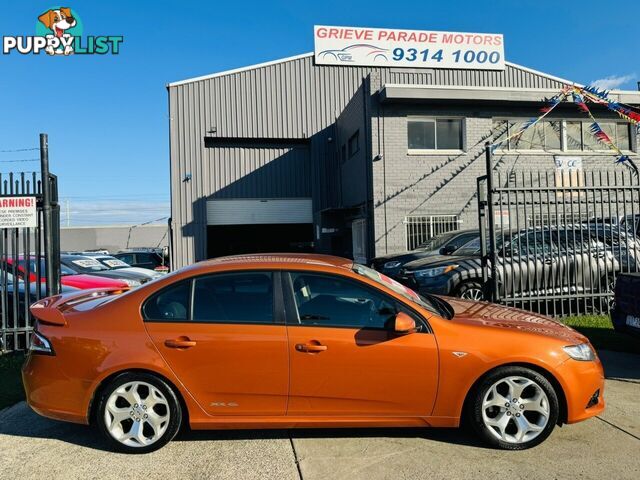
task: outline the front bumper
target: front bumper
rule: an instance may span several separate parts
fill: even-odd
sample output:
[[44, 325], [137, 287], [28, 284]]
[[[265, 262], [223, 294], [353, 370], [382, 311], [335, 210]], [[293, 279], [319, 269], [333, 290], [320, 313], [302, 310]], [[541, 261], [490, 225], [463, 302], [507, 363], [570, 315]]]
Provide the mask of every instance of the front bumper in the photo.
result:
[[412, 289], [417, 291], [422, 294], [426, 293], [431, 294], [450, 296], [452, 295], [453, 283], [452, 277], [446, 274], [433, 277], [427, 277], [421, 278], [419, 283], [412, 274], [399, 274], [396, 278], [396, 280]]
[[[569, 358], [557, 368], [557, 377], [560, 382], [566, 397], [567, 409], [567, 423], [576, 423], [600, 414], [605, 409], [604, 390], [604, 372], [600, 361], [597, 357], [595, 361], [577, 361]], [[593, 403], [593, 396], [598, 391], [597, 402]]]

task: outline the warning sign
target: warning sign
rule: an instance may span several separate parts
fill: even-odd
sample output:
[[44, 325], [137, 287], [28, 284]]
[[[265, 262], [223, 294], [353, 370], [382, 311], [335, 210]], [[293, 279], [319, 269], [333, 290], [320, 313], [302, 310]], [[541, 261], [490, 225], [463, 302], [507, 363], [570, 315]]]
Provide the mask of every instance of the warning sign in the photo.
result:
[[37, 223], [36, 197], [0, 197], [0, 228], [17, 228], [36, 227]]

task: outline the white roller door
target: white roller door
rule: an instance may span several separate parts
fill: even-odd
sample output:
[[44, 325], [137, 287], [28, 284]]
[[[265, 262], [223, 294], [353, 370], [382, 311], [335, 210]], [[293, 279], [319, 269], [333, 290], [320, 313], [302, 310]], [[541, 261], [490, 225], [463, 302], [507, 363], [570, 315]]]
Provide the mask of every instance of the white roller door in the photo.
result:
[[300, 224], [313, 222], [312, 205], [311, 197], [290, 199], [224, 199], [207, 201], [207, 225], [237, 225], [260, 224]]

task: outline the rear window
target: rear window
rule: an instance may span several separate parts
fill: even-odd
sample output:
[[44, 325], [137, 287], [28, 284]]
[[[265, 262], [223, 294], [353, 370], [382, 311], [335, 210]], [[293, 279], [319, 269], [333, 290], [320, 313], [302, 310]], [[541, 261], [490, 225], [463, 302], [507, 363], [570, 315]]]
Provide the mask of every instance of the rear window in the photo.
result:
[[189, 317], [189, 302], [191, 287], [191, 281], [183, 281], [179, 283], [163, 289], [152, 296], [146, 301], [143, 307], [143, 315], [146, 320], [163, 321], [173, 322], [178, 321], [187, 321]]

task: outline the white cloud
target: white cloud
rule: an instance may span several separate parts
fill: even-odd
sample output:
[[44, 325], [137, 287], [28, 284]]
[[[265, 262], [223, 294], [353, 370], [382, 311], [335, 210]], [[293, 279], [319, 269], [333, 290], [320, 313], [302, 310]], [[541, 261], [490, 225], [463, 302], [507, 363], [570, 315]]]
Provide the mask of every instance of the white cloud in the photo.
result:
[[[121, 225], [134, 225], [169, 216], [170, 207], [169, 202], [161, 201], [126, 200], [110, 200], [84, 201], [72, 200], [67, 203], [63, 198], [60, 204], [61, 225], [66, 227], [68, 218], [70, 226]], [[166, 223], [166, 220], [162, 220], [157, 223]]]
[[626, 83], [631, 81], [635, 78], [635, 74], [628, 74], [626, 75], [622, 75], [616, 76], [614, 75], [592, 81], [590, 85], [600, 88], [609, 90], [618, 88]]

